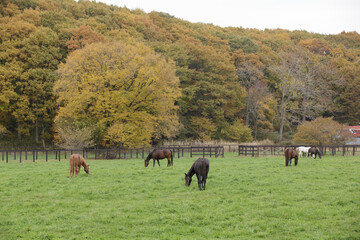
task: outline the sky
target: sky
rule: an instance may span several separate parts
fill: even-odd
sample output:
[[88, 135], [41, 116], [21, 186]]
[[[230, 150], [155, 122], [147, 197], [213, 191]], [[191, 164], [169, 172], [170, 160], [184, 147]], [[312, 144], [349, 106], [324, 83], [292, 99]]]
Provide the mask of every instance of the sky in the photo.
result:
[[337, 34], [343, 31], [349, 32], [354, 31], [360, 34], [360, 0], [246, 0], [183, 0], [179, 1], [165, 0], [97, 0], [97, 2], [103, 2], [109, 5], [115, 5], [121, 7], [125, 6], [130, 9], [140, 9], [148, 13], [154, 11], [167, 13], [177, 18], [192, 22], [210, 23], [222, 27], [232, 27], [255, 28], [260, 30], [280, 28], [290, 30], [305, 30], [309, 32], [325, 34]]

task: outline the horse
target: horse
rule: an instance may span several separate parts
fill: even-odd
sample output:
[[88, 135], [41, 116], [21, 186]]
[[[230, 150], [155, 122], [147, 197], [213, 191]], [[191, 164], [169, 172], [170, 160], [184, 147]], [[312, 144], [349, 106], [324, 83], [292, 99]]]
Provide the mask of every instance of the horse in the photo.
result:
[[190, 186], [192, 180], [192, 176], [195, 174], [196, 174], [198, 181], [198, 185], [200, 192], [202, 189], [205, 190], [206, 181], [209, 170], [209, 160], [205, 158], [198, 158], [193, 164], [188, 173], [185, 173], [185, 184], [186, 186]]
[[72, 154], [70, 157], [70, 177], [74, 177], [74, 172], [77, 177], [80, 171], [81, 166], [83, 166], [85, 172], [88, 174], [90, 173], [89, 171], [89, 167], [83, 157], [79, 154]]
[[166, 158], [168, 159], [168, 163], [167, 166], [173, 166], [173, 155], [171, 150], [163, 149], [155, 149], [150, 153], [149, 154], [145, 160], [145, 167], [147, 167], [151, 158], [153, 159], [153, 168], [155, 165], [155, 160], [157, 160], [159, 166], [160, 166], [159, 161], [159, 159], [163, 159]]
[[317, 155], [319, 155], [320, 160], [321, 159], [321, 155], [320, 151], [316, 148], [315, 147], [311, 147], [308, 151], [308, 158], [310, 154], [312, 157], [314, 153], [315, 157], [314, 156], [315, 160]]
[[302, 147], [298, 147], [299, 155], [299, 157], [307, 156], [305, 155], [309, 152], [307, 151], [312, 147], [306, 147], [300, 146]]
[[298, 155], [295, 149], [292, 149], [288, 148], [284, 150], [285, 158], [286, 162], [285, 163], [287, 167], [289, 162], [290, 164], [291, 167], [291, 159], [294, 158], [295, 160], [295, 166], [297, 165], [298, 159]]

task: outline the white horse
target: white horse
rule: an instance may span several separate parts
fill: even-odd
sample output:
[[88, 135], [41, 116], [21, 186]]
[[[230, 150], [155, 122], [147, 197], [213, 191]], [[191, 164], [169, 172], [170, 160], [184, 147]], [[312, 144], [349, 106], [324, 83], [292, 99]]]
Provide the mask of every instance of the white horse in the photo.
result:
[[299, 157], [307, 156], [308, 152], [308, 150], [312, 147], [306, 147], [300, 146], [302, 147], [298, 147], [298, 153]]

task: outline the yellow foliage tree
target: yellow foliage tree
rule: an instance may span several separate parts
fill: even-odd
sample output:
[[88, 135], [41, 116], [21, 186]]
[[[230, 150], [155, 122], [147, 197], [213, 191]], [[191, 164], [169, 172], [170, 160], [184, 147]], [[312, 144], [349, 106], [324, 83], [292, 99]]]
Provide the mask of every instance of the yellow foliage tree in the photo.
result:
[[55, 124], [60, 125], [64, 123], [85, 126], [96, 124], [101, 125], [105, 132], [102, 139], [113, 145], [118, 145], [128, 147], [138, 147], [150, 144], [152, 138], [161, 137], [172, 137], [179, 126], [176, 113], [177, 109], [174, 103], [180, 95], [179, 80], [175, 75], [174, 64], [153, 53], [149, 48], [141, 44], [131, 45], [118, 42], [116, 43], [98, 43], [90, 45], [69, 55], [66, 63], [60, 66], [58, 71], [59, 79], [55, 86], [61, 105]]
[[347, 131], [343, 131], [346, 129], [346, 126], [335, 121], [331, 118], [327, 118], [319, 117], [312, 121], [301, 124], [298, 128], [298, 130], [293, 139], [295, 142], [300, 144], [315, 145], [322, 147], [326, 145], [333, 146], [341, 145], [345, 143], [348, 136]]

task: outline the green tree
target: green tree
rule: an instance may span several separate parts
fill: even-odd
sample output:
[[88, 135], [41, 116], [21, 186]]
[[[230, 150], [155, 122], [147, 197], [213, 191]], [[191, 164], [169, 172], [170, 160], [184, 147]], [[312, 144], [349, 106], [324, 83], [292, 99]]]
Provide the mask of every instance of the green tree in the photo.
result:
[[251, 129], [244, 125], [241, 120], [237, 119], [239, 120], [234, 121], [234, 123], [226, 128], [223, 129], [223, 135], [225, 140], [228, 140], [240, 143], [247, 142], [251, 142], [253, 139], [251, 132], [252, 132]]

